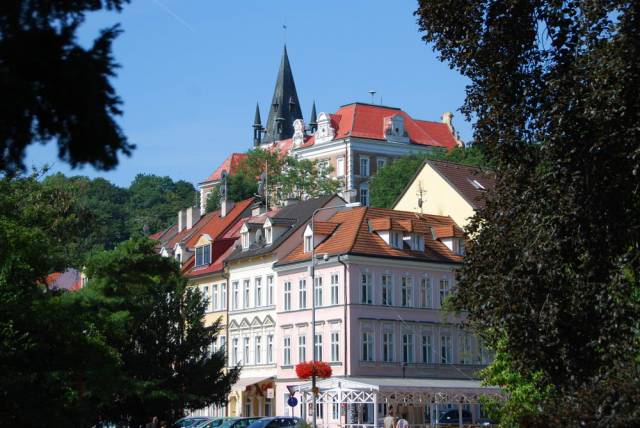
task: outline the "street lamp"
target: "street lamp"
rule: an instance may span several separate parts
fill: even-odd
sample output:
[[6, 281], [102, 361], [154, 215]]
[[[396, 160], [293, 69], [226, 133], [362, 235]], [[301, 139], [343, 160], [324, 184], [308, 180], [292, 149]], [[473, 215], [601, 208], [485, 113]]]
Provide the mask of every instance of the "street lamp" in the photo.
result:
[[[316, 361], [316, 324], [315, 320], [316, 304], [315, 265], [315, 235], [314, 231], [315, 219], [316, 214], [324, 210], [344, 208], [352, 208], [361, 206], [360, 202], [353, 202], [334, 206], [317, 208], [313, 213], [311, 217], [311, 256], [310, 269], [312, 293], [312, 352], [313, 360]], [[317, 428], [317, 417], [316, 394], [316, 374], [314, 369], [312, 373], [312, 400], [313, 420], [312, 427]]]

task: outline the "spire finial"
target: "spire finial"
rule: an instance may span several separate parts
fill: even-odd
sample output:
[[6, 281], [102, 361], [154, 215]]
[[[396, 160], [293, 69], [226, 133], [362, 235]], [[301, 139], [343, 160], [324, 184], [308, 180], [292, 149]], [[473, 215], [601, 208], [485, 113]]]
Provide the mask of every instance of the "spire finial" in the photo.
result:
[[316, 131], [317, 127], [317, 118], [315, 100], [313, 102], [310, 118], [309, 126], [312, 133]]

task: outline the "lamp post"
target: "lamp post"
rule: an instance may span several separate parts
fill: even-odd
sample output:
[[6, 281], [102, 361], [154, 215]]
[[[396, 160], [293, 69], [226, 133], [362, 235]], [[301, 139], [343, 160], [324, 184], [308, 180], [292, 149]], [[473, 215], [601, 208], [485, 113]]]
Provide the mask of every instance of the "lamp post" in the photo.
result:
[[[311, 217], [311, 255], [310, 270], [312, 293], [312, 353], [313, 361], [316, 361], [316, 324], [315, 320], [316, 304], [315, 265], [315, 235], [314, 231], [315, 219], [316, 214], [322, 211], [332, 209], [347, 208], [360, 207], [360, 202], [354, 202], [328, 207], [322, 207], [315, 210]], [[312, 375], [312, 410], [313, 412], [312, 427], [317, 428], [317, 417], [316, 394], [316, 377], [315, 366]]]

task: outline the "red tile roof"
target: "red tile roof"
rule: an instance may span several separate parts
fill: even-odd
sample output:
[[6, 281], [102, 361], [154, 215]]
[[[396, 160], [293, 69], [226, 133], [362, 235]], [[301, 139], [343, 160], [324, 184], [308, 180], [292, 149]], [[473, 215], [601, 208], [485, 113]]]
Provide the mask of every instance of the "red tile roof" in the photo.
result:
[[208, 213], [205, 215], [203, 224], [197, 229], [197, 233], [193, 233], [186, 242], [186, 246], [189, 248], [193, 248], [201, 236], [205, 234], [208, 234], [212, 240], [215, 240], [235, 224], [238, 219], [249, 207], [253, 202], [253, 198], [251, 198], [235, 203], [233, 207], [225, 217], [221, 217], [220, 210]]
[[450, 225], [434, 227], [433, 229], [433, 234], [437, 239], [446, 238], [450, 238], [454, 237], [459, 238], [464, 238], [464, 232], [459, 227], [454, 224], [450, 224]]
[[335, 229], [339, 226], [339, 224], [334, 222], [319, 221], [315, 221], [314, 224], [314, 233], [318, 235], [329, 235], [333, 233]]
[[233, 153], [228, 157], [227, 157], [219, 167], [200, 184], [220, 180], [221, 178], [222, 171], [225, 170], [231, 175], [235, 174], [237, 172], [240, 162], [248, 156], [244, 153]]
[[[457, 227], [450, 217], [422, 214], [378, 208], [360, 207], [336, 213], [329, 221], [338, 225], [334, 232], [316, 247], [316, 253], [326, 253], [331, 255], [342, 254], [354, 254], [378, 257], [396, 257], [400, 258], [434, 262], [461, 263], [462, 258], [452, 252], [441, 242], [432, 236], [431, 229], [444, 226]], [[398, 249], [392, 247], [383, 240], [375, 231], [370, 229], [371, 224], [382, 227], [380, 230], [397, 227], [401, 230], [406, 230], [410, 227], [411, 232], [423, 235], [425, 246], [425, 252], [414, 251], [408, 248]], [[286, 257], [277, 264], [285, 264], [308, 260], [311, 254], [305, 253], [302, 243]]]
[[[414, 119], [405, 112], [396, 108], [360, 103], [354, 103], [341, 107], [336, 113], [331, 115], [332, 124], [336, 131], [335, 138], [338, 139], [350, 136], [381, 140], [385, 140], [384, 127], [385, 119], [398, 114], [403, 117], [405, 129], [408, 134], [410, 140], [413, 144], [452, 148], [458, 146], [458, 141], [452, 133], [447, 124], [443, 123]], [[315, 141], [309, 138], [301, 147], [311, 147]]]

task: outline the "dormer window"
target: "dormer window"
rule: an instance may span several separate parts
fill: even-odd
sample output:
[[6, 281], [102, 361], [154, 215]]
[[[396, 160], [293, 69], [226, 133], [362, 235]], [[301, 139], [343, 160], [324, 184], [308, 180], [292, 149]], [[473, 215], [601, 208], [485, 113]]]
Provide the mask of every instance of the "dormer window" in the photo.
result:
[[249, 232], [248, 230], [246, 231], [241, 233], [241, 245], [243, 250], [247, 250], [249, 248], [250, 244], [250, 239]]
[[401, 233], [396, 231], [390, 231], [390, 243], [394, 248], [398, 248], [401, 249], [402, 247], [403, 242], [403, 238]]
[[424, 240], [422, 235], [415, 233], [411, 235], [410, 242], [411, 249], [414, 251], [424, 251]]
[[464, 239], [457, 239], [457, 243], [456, 254], [460, 256], [464, 256], [465, 254], [465, 243]]
[[312, 236], [310, 235], [304, 237], [304, 252], [307, 253], [311, 252], [312, 250]]
[[265, 238], [266, 244], [269, 245], [273, 243], [273, 228], [270, 226], [264, 228]]
[[195, 256], [195, 266], [197, 267], [207, 265], [211, 263], [211, 244], [207, 245], [196, 247]]

